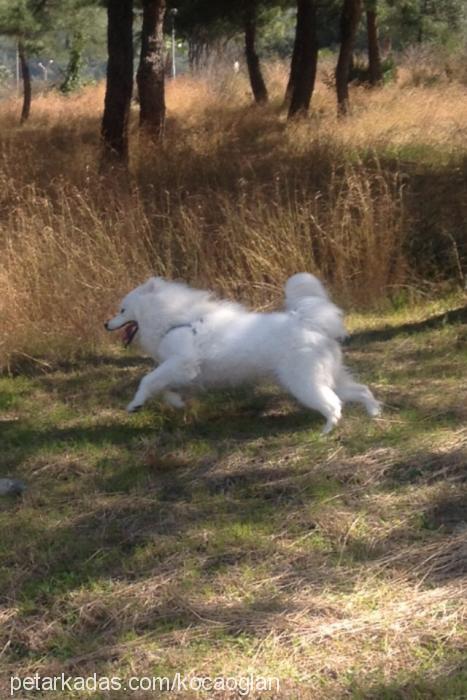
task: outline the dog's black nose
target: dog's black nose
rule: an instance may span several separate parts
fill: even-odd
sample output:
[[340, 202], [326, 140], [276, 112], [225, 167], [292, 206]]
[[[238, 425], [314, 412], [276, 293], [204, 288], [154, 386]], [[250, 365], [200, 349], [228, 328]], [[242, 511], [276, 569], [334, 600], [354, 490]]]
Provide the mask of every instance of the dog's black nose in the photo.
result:
[[104, 327], [107, 331], [108, 329], [108, 321], [105, 321], [104, 323]]

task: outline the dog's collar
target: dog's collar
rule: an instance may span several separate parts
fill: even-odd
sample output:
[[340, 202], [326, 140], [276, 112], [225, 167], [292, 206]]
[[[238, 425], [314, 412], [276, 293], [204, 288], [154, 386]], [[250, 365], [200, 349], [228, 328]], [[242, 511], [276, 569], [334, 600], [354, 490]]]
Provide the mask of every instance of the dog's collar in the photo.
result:
[[[182, 328], [190, 328], [194, 336], [195, 335], [197, 334], [197, 329], [195, 328], [193, 323], [182, 323], [184, 324], [179, 324], [172, 326], [165, 332], [163, 337], [164, 337], [174, 330]], [[202, 323], [204, 319], [200, 318], [196, 323]]]

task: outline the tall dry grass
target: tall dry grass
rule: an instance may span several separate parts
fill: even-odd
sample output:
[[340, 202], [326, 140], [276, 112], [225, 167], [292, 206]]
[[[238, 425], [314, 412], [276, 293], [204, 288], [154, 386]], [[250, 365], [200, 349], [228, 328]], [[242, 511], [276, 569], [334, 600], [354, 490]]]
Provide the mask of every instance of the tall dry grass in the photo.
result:
[[[323, 276], [344, 305], [375, 306], [415, 282], [407, 241], [413, 223], [406, 209], [407, 176], [399, 151], [407, 145], [422, 152], [459, 153], [465, 142], [467, 95], [454, 85], [441, 93], [435, 89], [402, 89], [396, 85], [374, 93], [358, 90], [353, 93], [354, 113], [349, 121], [337, 122], [332, 92], [321, 82], [314, 98], [314, 111], [308, 122], [288, 126], [278, 106], [285, 75], [280, 66], [269, 66], [268, 79], [275, 90], [272, 105], [262, 111], [251, 107], [245, 78], [231, 75], [207, 79], [180, 78], [168, 88], [169, 117], [165, 142], [156, 150], [138, 136], [136, 124], [132, 126], [132, 160], [129, 178], [102, 176], [97, 172], [99, 121], [103, 98], [103, 87], [91, 88], [70, 99], [51, 94], [34, 100], [32, 121], [20, 129], [16, 124], [18, 102], [14, 100], [0, 104], [0, 313], [1, 317], [0, 364], [5, 368], [25, 356], [55, 358], [95, 349], [105, 341], [101, 323], [125, 291], [151, 273], [186, 279], [266, 308], [280, 301], [280, 287], [288, 275], [304, 268]], [[397, 154], [388, 164], [388, 153]]]

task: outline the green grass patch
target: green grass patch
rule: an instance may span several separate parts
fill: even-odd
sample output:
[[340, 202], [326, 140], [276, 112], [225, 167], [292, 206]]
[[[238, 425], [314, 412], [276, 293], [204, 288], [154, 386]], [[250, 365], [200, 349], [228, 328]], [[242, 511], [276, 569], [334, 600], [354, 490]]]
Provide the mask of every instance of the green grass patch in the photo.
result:
[[139, 414], [130, 417], [123, 410], [145, 365], [127, 362], [78, 363], [67, 370], [0, 378], [1, 434], [0, 475], [22, 478], [29, 488], [21, 498], [0, 500], [0, 614], [6, 620], [0, 638], [4, 671], [70, 669], [78, 658], [81, 673], [160, 674], [195, 669], [208, 673], [266, 672], [280, 675], [284, 697], [460, 698], [465, 689], [465, 671], [458, 666], [459, 650], [465, 639], [465, 571], [459, 542], [466, 512], [462, 506], [466, 465], [465, 408], [460, 397], [465, 388], [465, 328], [460, 324], [405, 333], [390, 315], [379, 322], [393, 326], [392, 338], [359, 342], [346, 349], [347, 362], [385, 404], [383, 417], [373, 422], [357, 407], [345, 407], [343, 421], [331, 436], [321, 436], [322, 417], [304, 410], [273, 388], [209, 393], [196, 399], [180, 414], [155, 401]]

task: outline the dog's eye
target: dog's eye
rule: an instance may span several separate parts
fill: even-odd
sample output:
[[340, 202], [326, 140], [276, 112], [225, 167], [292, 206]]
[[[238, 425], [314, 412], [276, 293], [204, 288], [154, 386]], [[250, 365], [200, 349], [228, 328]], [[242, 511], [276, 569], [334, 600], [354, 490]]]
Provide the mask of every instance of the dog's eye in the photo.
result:
[[123, 307], [120, 311], [121, 314], [124, 314], [125, 313], [125, 309]]

